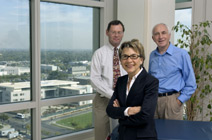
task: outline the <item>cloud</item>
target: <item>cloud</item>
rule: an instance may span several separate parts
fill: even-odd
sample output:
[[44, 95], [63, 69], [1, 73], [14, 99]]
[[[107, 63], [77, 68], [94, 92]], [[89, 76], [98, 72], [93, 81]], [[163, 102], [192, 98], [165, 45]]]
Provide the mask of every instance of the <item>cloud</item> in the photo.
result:
[[[65, 49], [69, 48], [71, 49], [75, 48], [80, 49], [92, 49], [93, 31], [93, 15], [93, 8], [87, 7], [70, 5], [66, 4], [61, 4], [46, 2], [40, 2], [40, 12], [41, 34], [41, 47], [56, 48], [61, 47]], [[12, 1], [4, 0], [5, 6], [0, 6], [0, 14], [4, 8], [4, 12], [1, 16], [0, 29], [1, 27], [0, 40], [1, 44], [0, 45], [1, 48], [29, 48], [29, 29], [30, 23], [29, 18], [30, 20], [29, 9], [29, 2], [23, 2], [23, 0], [19, 0], [11, 2]]]
[[92, 18], [92, 8], [86, 7], [75, 6], [71, 5], [61, 4], [45, 3], [42, 2], [40, 6], [41, 6], [40, 11], [41, 9], [41, 22], [47, 22], [52, 23], [59, 22], [57, 23], [62, 22], [71, 23], [89, 23]]
[[192, 12], [191, 14], [192, 10], [193, 9], [183, 9], [179, 10], [175, 10], [175, 23], [176, 25], [177, 21], [179, 21], [184, 24], [190, 27], [191, 25], [191, 18]]

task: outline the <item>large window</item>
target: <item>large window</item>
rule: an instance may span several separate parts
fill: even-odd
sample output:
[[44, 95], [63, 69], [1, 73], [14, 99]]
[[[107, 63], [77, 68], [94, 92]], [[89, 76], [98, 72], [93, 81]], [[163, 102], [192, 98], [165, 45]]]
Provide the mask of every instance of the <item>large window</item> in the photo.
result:
[[93, 49], [93, 27], [93, 22], [94, 18], [99, 18], [93, 16], [95, 11], [94, 8], [52, 3], [42, 2], [41, 5], [41, 70], [41, 81], [42, 97], [43, 99], [48, 98], [62, 97], [67, 96], [80, 95], [92, 93], [92, 88], [89, 81], [90, 73], [90, 65]]
[[[192, 5], [191, 0], [176, 0], [175, 18], [175, 24], [176, 26], [177, 22], [179, 22], [185, 25], [190, 28], [192, 24]], [[176, 44], [178, 39], [182, 38], [181, 33], [179, 32], [177, 33], [175, 33], [174, 39], [174, 43]], [[184, 104], [183, 118], [186, 120], [187, 119], [186, 112], [186, 104]], [[189, 48], [182, 48], [184, 49], [188, 51], [189, 51]], [[176, 3], [180, 3], [179, 5]], [[187, 4], [184, 4], [185, 3]]]
[[[183, 24], [189, 27], [191, 27], [191, 23], [192, 19], [191, 20], [192, 14], [192, 9], [190, 8], [186, 8], [188, 9], [183, 9], [175, 10], [175, 23], [176, 25], [178, 21]], [[181, 38], [180, 34], [182, 33], [179, 32], [174, 34], [176, 35], [175, 36], [174, 43], [177, 43], [177, 39]]]
[[92, 128], [93, 128], [92, 113], [92, 104], [91, 100], [86, 100], [88, 101], [82, 101], [66, 104], [50, 106], [46, 106], [42, 107], [41, 112], [42, 110], [42, 117], [41, 115], [42, 121], [42, 128], [41, 132], [42, 134], [42, 138], [46, 138], [56, 136], [58, 135], [69, 134]]
[[[192, 0], [176, 0], [175, 3], [176, 1], [175, 8], [175, 24], [176, 26], [177, 22], [179, 22], [189, 27], [191, 27], [192, 23]], [[175, 33], [174, 42], [176, 44], [178, 39], [182, 37], [180, 35], [181, 33], [179, 32], [177, 33]], [[184, 48], [187, 49], [189, 48]]]
[[[31, 77], [31, 72], [30, 68], [31, 64], [30, 59], [30, 48], [31, 50], [30, 41], [30, 0], [0, 0], [0, 30], [1, 28], [0, 37], [0, 103], [1, 111], [11, 104], [21, 102], [31, 101], [31, 89], [30, 85]], [[22, 110], [17, 108], [13, 108], [15, 109], [9, 111], [0, 113], [0, 139], [10, 139], [14, 137], [21, 139], [31, 139], [31, 110], [27, 108]]]
[[[29, 7], [29, 0], [0, 0], [0, 20], [1, 18], [0, 27], [1, 30], [0, 35], [0, 104], [11, 103], [23, 101], [29, 101], [31, 97], [30, 94], [30, 27], [29, 12], [30, 14]], [[21, 96], [24, 94], [26, 96]]]
[[[71, 96], [77, 96], [94, 93], [89, 81], [90, 73], [90, 65], [93, 49], [93, 36], [98, 27], [93, 27], [93, 22], [99, 20], [98, 17], [94, 17], [94, 14], [98, 14], [99, 10], [95, 8], [86, 7], [63, 4], [50, 3], [46, 2], [41, 2], [40, 8], [41, 38], [41, 99], [47, 99]], [[41, 111], [42, 119], [42, 138], [46, 138], [59, 135], [76, 132], [87, 129], [92, 128], [92, 100], [85, 100], [87, 101], [82, 101], [64, 104], [48, 106], [42, 107]]]
[[26, 139], [31, 139], [31, 114], [29, 109], [24, 109], [26, 110], [20, 110], [12, 112], [8, 112], [0, 113], [0, 118], [1, 122], [0, 127], [0, 138], [1, 140], [10, 139], [14, 138], [28, 140]]
[[90, 63], [93, 51], [100, 46], [100, 32], [104, 28], [100, 26], [100, 9], [106, 5], [105, 2], [96, 0], [77, 0], [79, 1], [71, 0], [67, 1], [55, 0], [48, 0], [48, 2], [40, 0], [0, 0], [0, 7], [0, 76], [0, 139], [9, 139], [13, 138], [26, 140], [30, 139], [35, 140], [56, 137], [55, 139], [65, 138], [74, 140], [87, 138], [86, 136], [92, 134], [93, 122], [92, 108], [93, 90], [89, 82], [90, 72]]

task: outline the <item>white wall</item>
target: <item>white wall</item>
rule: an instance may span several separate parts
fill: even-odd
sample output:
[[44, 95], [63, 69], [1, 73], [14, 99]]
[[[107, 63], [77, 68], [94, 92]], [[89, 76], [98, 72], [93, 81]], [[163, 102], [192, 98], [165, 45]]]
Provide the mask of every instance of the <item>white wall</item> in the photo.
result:
[[[193, 0], [192, 11], [193, 9], [192, 14], [192, 23], [194, 24], [207, 20], [212, 20], [212, 7], [211, 9], [212, 4], [212, 0], [200, 0], [202, 1], [197, 0]], [[212, 36], [212, 28], [210, 28], [210, 33]]]
[[152, 40], [152, 34], [151, 34], [153, 26], [158, 23], [162, 22], [167, 24], [168, 26], [172, 27], [174, 26], [175, 4], [175, 0], [135, 0], [129, 1], [131, 0], [117, 0], [117, 19], [122, 20], [126, 28], [125, 37], [124, 35], [123, 41], [126, 40], [131, 40], [132, 38], [136, 38], [140, 40], [144, 46], [145, 48], [146, 59], [144, 65], [148, 70], [148, 68], [149, 56], [150, 52], [156, 48], [155, 44]]
[[144, 38], [144, 33], [143, 35], [144, 27], [144, 0], [131, 0], [133, 1], [125, 0], [117, 0], [117, 19], [121, 20], [125, 26], [125, 34], [123, 38], [123, 41], [128, 41], [134, 38], [139, 39], [143, 44]]
[[[154, 25], [159, 23], [163, 23], [167, 24], [170, 28], [170, 29], [174, 26], [175, 16], [175, 0], [150, 0], [151, 2], [151, 6], [149, 10], [150, 12], [151, 10], [150, 20], [151, 20], [150, 24], [151, 22], [151, 32]], [[152, 46], [155, 46], [151, 49], [155, 49], [156, 46], [153, 42]], [[174, 36], [173, 35], [171, 41], [173, 41]]]

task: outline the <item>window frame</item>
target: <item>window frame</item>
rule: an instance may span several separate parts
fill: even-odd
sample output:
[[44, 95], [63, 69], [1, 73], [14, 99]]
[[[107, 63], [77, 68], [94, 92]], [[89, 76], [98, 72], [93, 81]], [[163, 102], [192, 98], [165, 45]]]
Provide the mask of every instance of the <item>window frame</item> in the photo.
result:
[[[31, 136], [32, 140], [42, 139], [41, 130], [41, 107], [46, 106], [56, 105], [74, 102], [80, 101], [91, 100], [94, 98], [94, 94], [83, 95], [79, 96], [74, 96], [58, 98], [51, 99], [41, 100], [41, 88], [40, 79], [41, 73], [40, 69], [41, 65], [40, 52], [40, 33], [41, 35], [40, 28], [40, 2], [50, 2], [64, 4], [69, 4], [73, 5], [91, 7], [100, 8], [100, 44], [104, 44], [105, 32], [105, 26], [107, 23], [107, 18], [111, 18], [113, 16], [106, 17], [106, 6], [107, 1], [103, 0], [99, 1], [87, 0], [30, 0], [30, 37], [30, 51], [31, 59], [30, 57], [31, 65], [30, 69], [31, 75], [31, 101], [21, 102], [8, 104], [4, 104], [0, 105], [0, 113], [29, 109], [31, 110]], [[57, 136], [50, 138], [46, 138], [51, 140], [55, 139], [68, 140], [70, 139], [75, 140], [88, 138], [93, 136], [93, 129], [82, 131], [75, 133], [65, 135]], [[98, 48], [93, 48], [94, 51]], [[111, 3], [113, 2], [108, 2]]]
[[192, 8], [192, 0], [191, 2], [187, 2], [175, 3], [175, 10], [183, 9]]

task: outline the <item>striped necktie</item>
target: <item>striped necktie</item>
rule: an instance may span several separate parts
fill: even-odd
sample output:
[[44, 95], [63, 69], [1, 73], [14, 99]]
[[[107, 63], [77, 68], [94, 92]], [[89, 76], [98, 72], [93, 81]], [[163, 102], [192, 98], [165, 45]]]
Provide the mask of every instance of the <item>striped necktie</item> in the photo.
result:
[[120, 70], [119, 61], [118, 52], [117, 54], [118, 48], [116, 47], [114, 47], [114, 51], [113, 62], [113, 90], [115, 88], [117, 80], [120, 75]]

